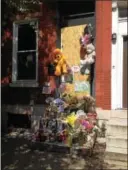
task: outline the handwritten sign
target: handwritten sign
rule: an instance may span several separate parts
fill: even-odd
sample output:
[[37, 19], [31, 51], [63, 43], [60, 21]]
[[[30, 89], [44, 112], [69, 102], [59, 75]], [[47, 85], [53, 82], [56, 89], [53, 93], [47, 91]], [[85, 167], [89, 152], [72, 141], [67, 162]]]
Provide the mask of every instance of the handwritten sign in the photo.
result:
[[80, 67], [76, 65], [74, 66], [72, 66], [72, 70], [75, 74], [76, 73], [80, 71]]
[[89, 94], [90, 90], [90, 83], [88, 81], [84, 81], [78, 82], [78, 81], [74, 83], [74, 86], [75, 92], [88, 92]]

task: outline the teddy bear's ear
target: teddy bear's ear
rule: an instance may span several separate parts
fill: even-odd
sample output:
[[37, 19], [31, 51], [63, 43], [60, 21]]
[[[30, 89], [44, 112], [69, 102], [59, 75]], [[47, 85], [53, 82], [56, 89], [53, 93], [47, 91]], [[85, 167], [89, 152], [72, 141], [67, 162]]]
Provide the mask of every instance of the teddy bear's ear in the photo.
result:
[[52, 52], [55, 54], [59, 54], [57, 53], [62, 54], [61, 50], [58, 48], [57, 48]]

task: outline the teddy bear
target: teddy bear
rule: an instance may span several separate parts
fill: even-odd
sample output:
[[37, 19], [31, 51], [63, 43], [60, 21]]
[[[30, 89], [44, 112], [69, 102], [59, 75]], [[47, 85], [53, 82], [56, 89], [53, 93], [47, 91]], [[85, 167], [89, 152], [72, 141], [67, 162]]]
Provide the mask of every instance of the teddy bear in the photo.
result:
[[55, 65], [55, 74], [54, 72], [55, 76], [60, 76], [64, 74], [67, 74], [68, 72], [66, 59], [64, 55], [63, 54], [60, 49], [55, 49], [53, 53], [53, 55], [54, 61], [53, 61]]
[[90, 43], [86, 45], [86, 53], [83, 60], [80, 60], [80, 64], [83, 65], [87, 64], [91, 64], [95, 62], [95, 57], [96, 53], [95, 52], [95, 48], [93, 44], [91, 43]]
[[90, 74], [90, 65], [94, 63], [95, 61], [96, 52], [95, 54], [95, 48], [92, 42], [92, 36], [89, 30], [89, 29], [88, 25], [84, 31], [83, 35], [80, 40], [81, 48], [84, 49], [85, 53], [84, 51], [84, 56], [81, 57], [80, 64], [81, 70], [81, 74]]

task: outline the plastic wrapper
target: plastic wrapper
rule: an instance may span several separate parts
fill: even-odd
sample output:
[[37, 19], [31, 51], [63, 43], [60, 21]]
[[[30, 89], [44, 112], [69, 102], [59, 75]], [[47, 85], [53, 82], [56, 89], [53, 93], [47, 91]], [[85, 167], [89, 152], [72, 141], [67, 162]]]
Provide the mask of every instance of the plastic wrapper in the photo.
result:
[[76, 119], [77, 119], [77, 115], [76, 117], [75, 113], [71, 113], [68, 117], [67, 115], [66, 122], [72, 127], [74, 127]]

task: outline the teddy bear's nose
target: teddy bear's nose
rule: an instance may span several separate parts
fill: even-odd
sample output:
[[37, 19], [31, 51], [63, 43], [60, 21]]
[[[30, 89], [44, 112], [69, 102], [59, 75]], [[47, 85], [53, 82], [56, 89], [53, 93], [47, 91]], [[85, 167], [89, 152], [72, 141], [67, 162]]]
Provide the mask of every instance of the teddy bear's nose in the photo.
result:
[[54, 58], [58, 59], [60, 56], [58, 55]]

